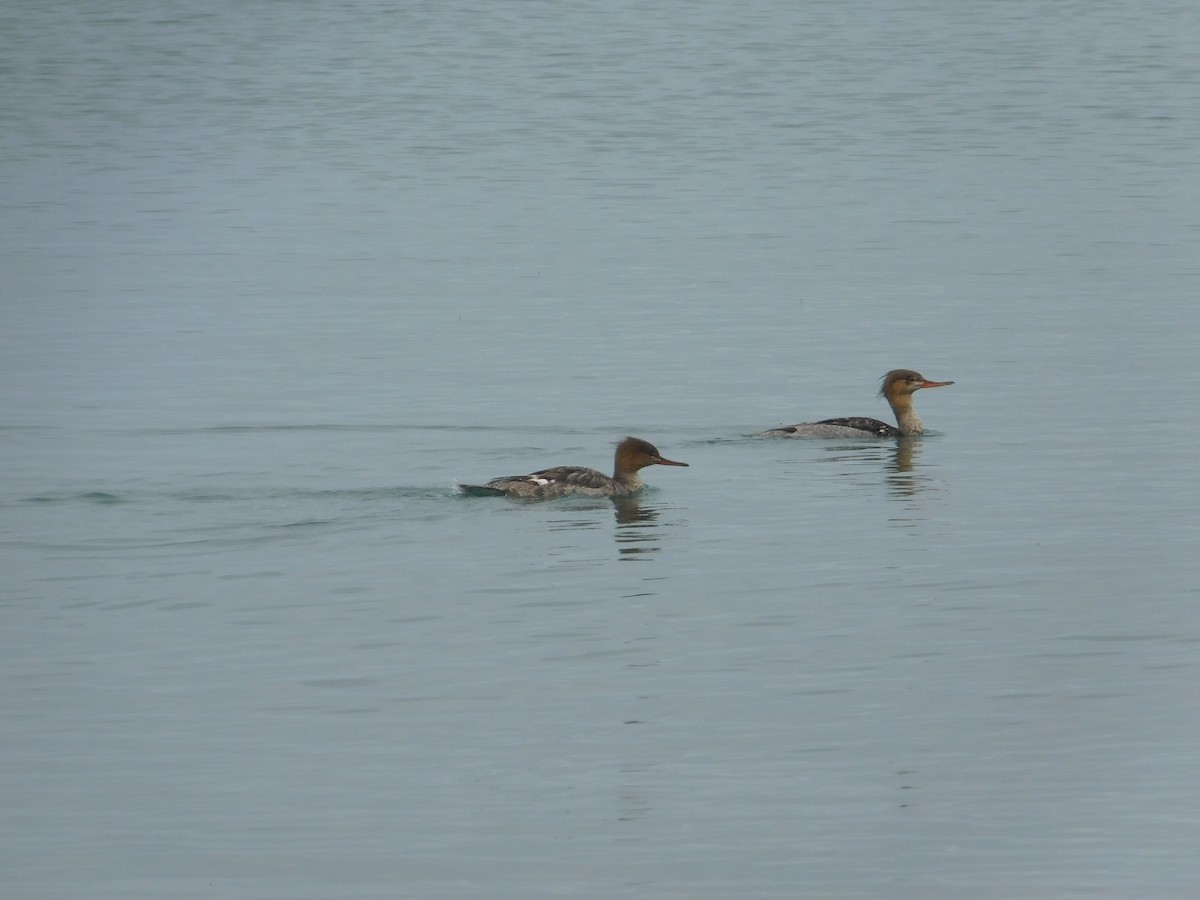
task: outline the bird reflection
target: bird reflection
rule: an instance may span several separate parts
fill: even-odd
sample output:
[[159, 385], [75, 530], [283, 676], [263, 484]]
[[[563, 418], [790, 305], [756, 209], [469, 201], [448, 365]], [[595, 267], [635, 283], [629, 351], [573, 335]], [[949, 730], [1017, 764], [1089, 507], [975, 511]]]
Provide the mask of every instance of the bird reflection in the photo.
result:
[[663, 533], [658, 519], [661, 511], [667, 507], [647, 505], [638, 496], [583, 500], [566, 504], [556, 510], [560, 515], [569, 511], [568, 515], [554, 518], [549, 525], [552, 531], [564, 531], [580, 529], [589, 530], [601, 527], [603, 522], [596, 517], [596, 512], [605, 508], [613, 509], [615, 522], [614, 537], [621, 558], [630, 559], [644, 558], [645, 554], [659, 552]]
[[884, 470], [890, 493], [895, 499], [908, 500], [927, 492], [937, 492], [942, 490], [937, 481], [932, 475], [928, 464], [922, 465], [919, 459], [923, 451], [922, 441], [919, 436], [898, 438], [892, 452], [891, 459], [886, 462]]
[[[882, 467], [890, 495], [897, 499], [910, 499], [923, 492], [936, 489], [931, 478], [921, 466], [919, 460], [922, 449], [921, 436], [905, 436], [894, 440], [867, 445], [859, 444], [846, 444], [827, 448], [834, 454], [830, 461], [853, 465], [843, 474], [858, 479], [864, 476], [864, 465], [874, 471], [876, 466]], [[877, 483], [872, 475], [869, 483]]]
[[929, 487], [929, 476], [915, 472], [915, 460], [920, 454], [920, 439], [916, 437], [902, 437], [897, 440], [891, 459], [885, 466], [886, 477], [892, 494], [899, 498], [907, 498], [912, 497]]
[[914, 458], [917, 454], [917, 448], [920, 442], [918, 438], [912, 437], [905, 437], [897, 440], [892, 462], [888, 469], [894, 472], [909, 472], [913, 470]]
[[659, 514], [659, 508], [642, 505], [638, 497], [612, 498], [616, 523], [615, 538], [619, 554], [624, 558], [636, 558], [640, 555], [659, 551], [661, 535], [657, 521]]

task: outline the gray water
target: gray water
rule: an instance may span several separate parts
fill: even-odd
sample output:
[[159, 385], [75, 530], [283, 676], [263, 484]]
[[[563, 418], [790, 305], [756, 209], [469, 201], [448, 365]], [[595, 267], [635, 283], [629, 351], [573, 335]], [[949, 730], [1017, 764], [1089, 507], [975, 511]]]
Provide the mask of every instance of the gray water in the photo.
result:
[[[666, 3], [10, 3], [0, 28], [1, 328], [0, 868], [7, 896], [26, 898], [1195, 897], [1200, 893], [1200, 568], [1196, 560], [1200, 234], [1200, 7], [1186, 3]], [[622, 434], [644, 436], [690, 469], [650, 469], [638, 504], [460, 497], [452, 485], [564, 463], [606, 468]], [[876, 379], [898, 366], [957, 384], [916, 396], [929, 433], [911, 442], [771, 441], [751, 432], [831, 415], [886, 415]]]

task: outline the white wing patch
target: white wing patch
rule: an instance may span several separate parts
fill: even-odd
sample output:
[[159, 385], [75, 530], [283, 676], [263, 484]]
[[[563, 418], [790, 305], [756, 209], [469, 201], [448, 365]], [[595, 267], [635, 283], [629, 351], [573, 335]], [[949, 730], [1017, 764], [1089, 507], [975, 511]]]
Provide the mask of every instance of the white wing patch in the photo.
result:
[[543, 486], [553, 483], [549, 478], [531, 476], [528, 480], [531, 483]]

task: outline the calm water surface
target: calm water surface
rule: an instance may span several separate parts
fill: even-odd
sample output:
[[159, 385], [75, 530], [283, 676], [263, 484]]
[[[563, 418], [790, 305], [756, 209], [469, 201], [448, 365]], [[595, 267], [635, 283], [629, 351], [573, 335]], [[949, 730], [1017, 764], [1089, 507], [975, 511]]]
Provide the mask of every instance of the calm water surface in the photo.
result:
[[[13, 8], [2, 28], [0, 397], [0, 692], [4, 720], [0, 864], [13, 897], [298, 897], [1194, 897], [1200, 889], [1200, 581], [1194, 390], [1200, 234], [1198, 10], [1189, 4], [763, 3], [743, 5], [361, 4], [62, 4]], [[614, 440], [632, 432], [692, 467], [650, 470], [641, 500], [528, 503], [457, 496], [452, 485], [566, 462], [608, 468]], [[837, 415], [886, 415], [876, 379], [898, 365], [956, 385], [916, 397], [929, 434], [912, 442], [776, 441], [747, 437], [762, 428]]]

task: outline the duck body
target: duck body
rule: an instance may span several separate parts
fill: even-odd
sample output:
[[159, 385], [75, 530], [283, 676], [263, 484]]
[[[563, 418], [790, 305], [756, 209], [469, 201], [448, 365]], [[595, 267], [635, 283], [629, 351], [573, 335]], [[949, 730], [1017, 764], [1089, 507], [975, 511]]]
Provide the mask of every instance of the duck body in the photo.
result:
[[627, 437], [618, 444], [614, 458], [614, 474], [610, 476], [592, 468], [577, 466], [561, 466], [544, 469], [525, 475], [505, 476], [493, 479], [482, 485], [458, 485], [461, 492], [470, 495], [503, 495], [517, 497], [546, 499], [570, 495], [598, 497], [629, 497], [638, 493], [645, 487], [638, 471], [650, 465], [660, 465], [685, 467], [689, 464], [667, 459], [651, 444], [639, 438]]
[[879, 420], [867, 417], [842, 417], [783, 427], [762, 432], [762, 436], [805, 437], [847, 438], [876, 437], [885, 438], [903, 436], [898, 427]]
[[897, 369], [885, 374], [879, 394], [887, 400], [898, 422], [895, 426], [877, 419], [866, 417], [834, 418], [762, 431], [759, 436], [782, 437], [843, 438], [893, 438], [921, 434], [924, 430], [923, 424], [914, 409], [912, 397], [916, 390], [953, 385], [953, 381], [933, 382], [913, 370]]

